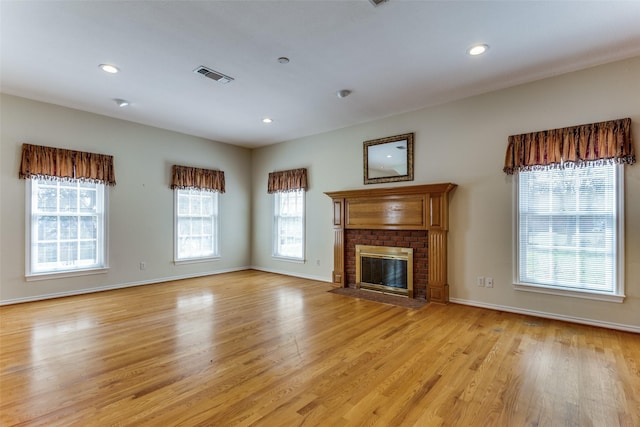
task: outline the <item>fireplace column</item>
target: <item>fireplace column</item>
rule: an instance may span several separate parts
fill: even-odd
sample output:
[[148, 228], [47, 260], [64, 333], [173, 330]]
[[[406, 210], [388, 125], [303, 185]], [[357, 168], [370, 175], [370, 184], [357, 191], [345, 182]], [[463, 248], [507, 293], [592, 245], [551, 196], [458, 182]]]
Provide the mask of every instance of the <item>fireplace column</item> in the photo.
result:
[[449, 303], [449, 286], [447, 278], [447, 230], [430, 230], [428, 233], [428, 273], [427, 300], [436, 302]]
[[332, 282], [335, 287], [346, 287], [347, 285], [345, 277], [344, 250], [345, 231], [344, 224], [344, 198], [333, 199], [333, 219], [334, 241], [334, 267], [332, 275]]

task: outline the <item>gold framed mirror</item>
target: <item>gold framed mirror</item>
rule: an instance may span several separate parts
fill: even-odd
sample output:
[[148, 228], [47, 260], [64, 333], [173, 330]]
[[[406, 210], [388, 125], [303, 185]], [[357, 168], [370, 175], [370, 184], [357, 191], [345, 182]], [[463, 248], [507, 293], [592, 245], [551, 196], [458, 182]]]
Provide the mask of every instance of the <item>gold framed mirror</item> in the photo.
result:
[[363, 143], [364, 173], [364, 184], [381, 183], [403, 181], [412, 181], [414, 177], [413, 167], [414, 133], [408, 133], [400, 135], [366, 141]]

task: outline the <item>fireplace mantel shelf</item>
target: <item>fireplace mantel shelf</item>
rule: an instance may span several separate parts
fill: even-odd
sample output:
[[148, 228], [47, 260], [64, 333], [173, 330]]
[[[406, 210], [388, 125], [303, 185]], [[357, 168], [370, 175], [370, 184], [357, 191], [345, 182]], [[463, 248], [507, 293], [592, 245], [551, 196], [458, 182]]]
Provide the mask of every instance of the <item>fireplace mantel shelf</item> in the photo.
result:
[[393, 187], [373, 188], [335, 191], [324, 193], [333, 198], [361, 198], [385, 196], [410, 195], [433, 193], [448, 193], [456, 187], [456, 184], [448, 183], [439, 183], [435, 184], [428, 184], [411, 186]]
[[426, 230], [428, 234], [428, 275], [427, 300], [434, 302], [447, 303], [449, 299], [449, 287], [447, 280], [448, 195], [457, 185], [451, 183], [434, 184], [325, 192], [333, 201], [334, 258], [333, 284], [337, 287], [349, 286], [345, 278], [345, 230], [354, 229], [389, 230]]

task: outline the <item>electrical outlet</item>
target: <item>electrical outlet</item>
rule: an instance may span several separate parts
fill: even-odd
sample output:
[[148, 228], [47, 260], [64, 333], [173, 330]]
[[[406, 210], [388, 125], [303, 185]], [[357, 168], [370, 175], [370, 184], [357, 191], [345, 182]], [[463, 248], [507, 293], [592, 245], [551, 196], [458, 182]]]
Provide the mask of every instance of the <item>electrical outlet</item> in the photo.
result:
[[486, 287], [489, 288], [493, 288], [493, 278], [491, 277], [487, 277], [486, 280]]
[[485, 280], [483, 276], [477, 276], [477, 286], [482, 287], [486, 286], [485, 285]]
[[140, 263], [140, 270], [146, 270], [146, 262], [142, 261]]

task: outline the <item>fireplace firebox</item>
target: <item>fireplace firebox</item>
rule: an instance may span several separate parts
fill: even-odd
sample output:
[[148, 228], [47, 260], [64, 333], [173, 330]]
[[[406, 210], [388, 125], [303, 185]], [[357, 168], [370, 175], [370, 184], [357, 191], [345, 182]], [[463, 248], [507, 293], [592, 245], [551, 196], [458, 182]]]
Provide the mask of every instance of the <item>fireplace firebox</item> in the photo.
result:
[[413, 298], [413, 248], [377, 246], [356, 245], [356, 287], [361, 288], [402, 295]]

